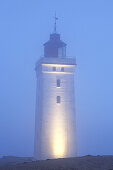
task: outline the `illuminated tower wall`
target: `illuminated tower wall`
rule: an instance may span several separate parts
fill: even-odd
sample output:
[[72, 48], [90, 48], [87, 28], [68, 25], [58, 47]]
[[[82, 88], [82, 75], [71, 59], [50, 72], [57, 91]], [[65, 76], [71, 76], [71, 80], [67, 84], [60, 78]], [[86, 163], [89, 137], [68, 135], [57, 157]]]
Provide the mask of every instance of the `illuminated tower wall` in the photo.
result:
[[75, 68], [76, 64], [75, 59], [66, 57], [66, 44], [60, 40], [60, 35], [55, 33], [50, 35], [50, 40], [44, 44], [44, 57], [40, 58], [40, 59], [36, 64], [37, 85], [36, 100], [36, 106], [35, 129], [35, 144], [34, 155], [35, 159], [39, 160], [55, 158], [74, 157], [76, 156], [76, 134], [75, 111], [75, 95], [74, 97], [75, 92], [74, 79]]

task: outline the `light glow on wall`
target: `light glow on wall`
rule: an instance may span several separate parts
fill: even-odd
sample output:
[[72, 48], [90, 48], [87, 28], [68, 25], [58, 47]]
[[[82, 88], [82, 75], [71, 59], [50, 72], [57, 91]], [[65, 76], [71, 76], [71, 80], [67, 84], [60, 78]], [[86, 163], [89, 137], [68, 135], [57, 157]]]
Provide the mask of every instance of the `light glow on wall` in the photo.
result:
[[70, 67], [68, 68], [72, 67], [75, 67], [75, 65], [70, 65], [58, 64], [41, 64], [45, 66], [56, 67]]
[[56, 104], [56, 108], [55, 106], [52, 118], [52, 127], [51, 125], [52, 131], [52, 137], [51, 135], [52, 143], [52, 153], [54, 158], [61, 158], [66, 157], [67, 149], [67, 136], [66, 129], [65, 114], [64, 109], [62, 105], [63, 104]]
[[60, 158], [65, 156], [65, 147], [64, 143], [65, 145], [64, 136], [63, 132], [56, 131], [55, 135], [53, 139], [53, 154], [56, 158], [60, 157]]
[[42, 71], [43, 73], [56, 74], [75, 74], [72, 72], [63, 72], [51, 71]]

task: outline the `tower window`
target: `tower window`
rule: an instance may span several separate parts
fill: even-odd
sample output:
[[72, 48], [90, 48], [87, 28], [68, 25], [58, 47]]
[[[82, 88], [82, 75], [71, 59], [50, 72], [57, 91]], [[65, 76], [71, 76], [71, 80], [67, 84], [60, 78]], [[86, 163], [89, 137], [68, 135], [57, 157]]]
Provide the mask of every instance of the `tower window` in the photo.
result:
[[57, 82], [57, 87], [60, 87], [60, 79], [58, 79]]
[[61, 103], [61, 97], [59, 96], [57, 96], [57, 103]]
[[61, 72], [64, 72], [64, 67], [61, 67]]
[[56, 67], [53, 67], [53, 71], [56, 71]]

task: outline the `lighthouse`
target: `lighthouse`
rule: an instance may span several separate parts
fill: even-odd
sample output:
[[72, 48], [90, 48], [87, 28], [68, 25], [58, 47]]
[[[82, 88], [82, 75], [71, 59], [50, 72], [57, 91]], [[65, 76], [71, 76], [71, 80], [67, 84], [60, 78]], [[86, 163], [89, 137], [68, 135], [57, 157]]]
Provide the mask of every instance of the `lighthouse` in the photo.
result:
[[66, 55], [66, 44], [61, 40], [60, 35], [56, 31], [56, 19], [55, 22], [55, 26], [54, 33], [50, 34], [50, 38], [44, 45], [44, 56], [40, 58], [36, 64], [35, 70], [36, 70], [37, 85], [36, 94], [36, 102], [35, 125], [35, 137], [34, 152], [34, 156], [36, 160], [41, 160], [57, 158], [75, 157], [77, 152], [76, 141], [76, 126], [75, 103], [75, 82], [74, 84], [76, 62], [75, 58], [71, 58]]

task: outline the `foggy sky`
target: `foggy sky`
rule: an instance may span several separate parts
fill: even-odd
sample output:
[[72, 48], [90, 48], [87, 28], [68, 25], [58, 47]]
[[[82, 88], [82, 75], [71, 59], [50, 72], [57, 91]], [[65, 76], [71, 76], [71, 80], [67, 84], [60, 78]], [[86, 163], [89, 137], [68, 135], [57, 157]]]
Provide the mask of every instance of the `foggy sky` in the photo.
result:
[[34, 135], [35, 113], [36, 84], [35, 65], [36, 61], [43, 55], [43, 45], [49, 38], [49, 34], [53, 32], [54, 18], [55, 10], [59, 19], [57, 22], [57, 31], [61, 34], [61, 38], [67, 45], [67, 56], [76, 56], [77, 60], [77, 64], [75, 78], [76, 100], [77, 135], [78, 151], [78, 155], [87, 155], [85, 154], [98, 155], [113, 154], [113, 84], [113, 0], [107, 0], [45, 0], [1, 0], [0, 3], [0, 77], [0, 157], [4, 155], [27, 156], [32, 156], [34, 147]]

